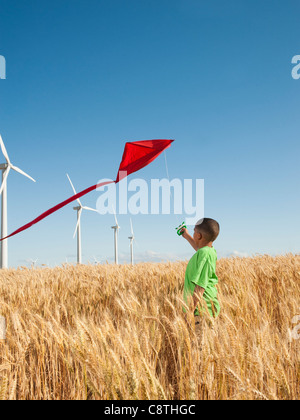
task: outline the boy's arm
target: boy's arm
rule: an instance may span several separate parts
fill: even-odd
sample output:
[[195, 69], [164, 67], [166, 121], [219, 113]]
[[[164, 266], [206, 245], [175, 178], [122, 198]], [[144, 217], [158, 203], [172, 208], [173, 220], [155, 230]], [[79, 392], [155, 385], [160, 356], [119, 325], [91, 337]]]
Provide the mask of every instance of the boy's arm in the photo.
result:
[[183, 228], [181, 231], [182, 233], [182, 237], [187, 240], [194, 249], [196, 251], [198, 251], [198, 248], [194, 240], [188, 232], [187, 229]]
[[197, 285], [196, 286], [194, 290], [193, 297], [193, 313], [194, 313], [196, 309], [200, 299], [200, 297], [203, 297], [205, 291], [206, 290], [201, 287]]

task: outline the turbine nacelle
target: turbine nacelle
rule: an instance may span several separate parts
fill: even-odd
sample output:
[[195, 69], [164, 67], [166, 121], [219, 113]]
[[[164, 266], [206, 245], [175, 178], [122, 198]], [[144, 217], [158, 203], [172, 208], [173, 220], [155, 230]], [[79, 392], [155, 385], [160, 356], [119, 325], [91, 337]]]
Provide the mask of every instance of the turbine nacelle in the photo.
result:
[[34, 179], [22, 170], [16, 166], [12, 164], [9, 157], [1, 135], [0, 136], [0, 146], [7, 163], [3, 164], [0, 165], [0, 170], [4, 171], [3, 172], [3, 175], [2, 184], [0, 188], [0, 195], [2, 194], [3, 190], [6, 185], [7, 178], [9, 174], [10, 170], [13, 170], [35, 182], [36, 182]]
[[[77, 232], [80, 225], [82, 210], [86, 210], [96, 212], [98, 213], [99, 212], [95, 209], [85, 206], [83, 206], [80, 200], [81, 199], [77, 199], [79, 206], [75, 207], [73, 207], [73, 210], [76, 210], [78, 213], [78, 218], [77, 223], [73, 237], [74, 239], [75, 237]], [[73, 184], [68, 174], [66, 174], [72, 188], [75, 196], [77, 193]]]
[[131, 236], [127, 238], [133, 241], [135, 240], [135, 238], [133, 228], [132, 220], [130, 217], [131, 232]]

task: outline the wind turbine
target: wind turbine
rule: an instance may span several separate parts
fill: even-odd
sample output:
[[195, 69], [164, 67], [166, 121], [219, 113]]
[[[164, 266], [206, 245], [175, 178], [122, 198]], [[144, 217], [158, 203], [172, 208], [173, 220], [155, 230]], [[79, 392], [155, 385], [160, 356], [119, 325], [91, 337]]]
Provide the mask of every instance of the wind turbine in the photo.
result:
[[[2, 172], [2, 184], [0, 188], [0, 196], [2, 193], [2, 200], [1, 205], [2, 209], [1, 218], [1, 238], [7, 237], [7, 178], [9, 173], [11, 169], [15, 171], [28, 178], [34, 182], [36, 182], [35, 180], [19, 168], [13, 165], [10, 160], [5, 146], [0, 134], [0, 146], [3, 154], [6, 160], [6, 163], [0, 165], [0, 169]], [[0, 245], [1, 249], [0, 258], [0, 268], [8, 268], [8, 245], [7, 240], [3, 240]]]
[[118, 235], [120, 227], [118, 223], [117, 217], [114, 208], [113, 209], [115, 220], [116, 225], [114, 226], [112, 226], [112, 228], [114, 231], [114, 241], [115, 259], [115, 264], [118, 264]]
[[95, 265], [99, 265], [100, 263], [95, 256], [93, 256], [94, 262]]
[[25, 260], [29, 263], [31, 263], [31, 268], [36, 268], [38, 259], [35, 260], [31, 259], [29, 259]]
[[[95, 212], [99, 212], [95, 209], [88, 207], [82, 205], [80, 200], [78, 198], [77, 201], [79, 205], [79, 206], [72, 208], [77, 211], [77, 222], [73, 238], [75, 238], [77, 232], [77, 264], [81, 264], [82, 260], [81, 251], [81, 218], [82, 210], [86, 210]], [[67, 175], [70, 183], [73, 190], [75, 196], [77, 194], [73, 184], [68, 174]]]
[[132, 219], [130, 219], [131, 229], [131, 236], [127, 239], [130, 239], [130, 243], [131, 259], [131, 265], [134, 265], [134, 261], [133, 248], [133, 243], [135, 240], [134, 234], [133, 230]]

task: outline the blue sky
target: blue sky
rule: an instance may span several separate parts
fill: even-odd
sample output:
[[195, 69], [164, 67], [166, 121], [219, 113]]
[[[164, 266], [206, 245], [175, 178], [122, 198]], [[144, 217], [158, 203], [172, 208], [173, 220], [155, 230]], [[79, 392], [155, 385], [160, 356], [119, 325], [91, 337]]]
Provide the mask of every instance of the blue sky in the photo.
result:
[[[167, 153], [170, 178], [205, 178], [205, 216], [217, 219], [221, 226], [221, 234], [215, 245], [220, 256], [263, 253], [280, 254], [299, 251], [300, 240], [299, 155], [299, 128], [300, 82], [291, 78], [292, 57], [300, 53], [299, 2], [293, 0], [235, 1], [213, 0], [209, 2], [200, 0], [109, 0], [51, 0], [0, 0], [0, 52], [7, 60], [7, 80], [0, 80], [0, 131], [12, 161], [38, 180], [35, 184], [13, 172], [9, 177], [8, 194], [9, 233], [72, 194], [65, 173], [69, 173], [77, 190], [85, 189], [102, 178], [115, 178], [126, 141], [159, 138], [173, 138], [177, 140]], [[76, 241], [72, 239], [77, 217], [71, 205], [9, 241], [9, 266], [27, 265], [27, 260], [38, 258], [38, 262], [52, 265], [76, 261]], [[138, 246], [136, 250], [138, 260], [178, 258], [188, 258], [192, 253], [188, 245], [174, 234], [179, 219], [175, 216], [140, 216], [133, 219]], [[113, 254], [113, 217], [87, 213], [82, 216], [83, 261], [111, 261]], [[136, 175], [147, 180], [166, 177], [165, 163], [162, 157]], [[129, 216], [120, 216], [120, 250], [123, 260], [129, 258]], [[94, 192], [82, 200], [85, 205], [95, 206], [99, 193]]]

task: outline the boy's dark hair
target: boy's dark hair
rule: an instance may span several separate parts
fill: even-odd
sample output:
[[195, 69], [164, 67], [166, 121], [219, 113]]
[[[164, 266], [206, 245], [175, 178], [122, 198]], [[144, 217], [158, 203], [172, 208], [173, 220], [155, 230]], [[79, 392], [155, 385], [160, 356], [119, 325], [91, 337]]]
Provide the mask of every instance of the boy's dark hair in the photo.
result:
[[220, 227], [218, 222], [212, 219], [208, 218], [203, 218], [197, 223], [195, 227], [197, 231], [201, 233], [208, 242], [214, 242], [217, 238], [219, 234], [220, 231]]

